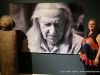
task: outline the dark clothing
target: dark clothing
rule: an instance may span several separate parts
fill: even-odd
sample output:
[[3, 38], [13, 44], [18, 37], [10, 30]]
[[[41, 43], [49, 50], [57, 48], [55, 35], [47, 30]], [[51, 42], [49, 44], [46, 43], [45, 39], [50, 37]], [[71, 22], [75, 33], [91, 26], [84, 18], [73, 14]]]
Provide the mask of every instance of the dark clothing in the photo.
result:
[[96, 58], [96, 55], [98, 51], [99, 46], [96, 40], [96, 38], [100, 32], [97, 30], [96, 29], [93, 33], [88, 36], [84, 37], [82, 40], [81, 46], [80, 59], [85, 65], [88, 65], [93, 66], [94, 59]]
[[[100, 35], [100, 32], [97, 28], [93, 33], [88, 36], [89, 32], [87, 34], [82, 40], [81, 47], [80, 57], [80, 61], [82, 61], [83, 65], [84, 63], [85, 69], [86, 71], [90, 71], [91, 72], [86, 72], [87, 75], [97, 75], [95, 71], [99, 71], [99, 75], [100, 73], [100, 69], [97, 68], [100, 68], [100, 62], [98, 65], [94, 65], [94, 61], [96, 57], [98, 50], [99, 46], [96, 40], [96, 38], [98, 35], [99, 33]], [[92, 72], [93, 71], [95, 72]]]
[[96, 66], [84, 65], [86, 75], [100, 75], [100, 66]]

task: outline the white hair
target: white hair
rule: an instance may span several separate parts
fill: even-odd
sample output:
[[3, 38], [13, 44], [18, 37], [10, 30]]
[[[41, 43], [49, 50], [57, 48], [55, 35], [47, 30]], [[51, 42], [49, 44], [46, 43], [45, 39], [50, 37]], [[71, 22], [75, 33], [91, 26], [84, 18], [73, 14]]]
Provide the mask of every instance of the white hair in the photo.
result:
[[67, 24], [66, 30], [64, 36], [64, 37], [68, 37], [69, 33], [70, 35], [72, 23], [73, 22], [72, 18], [72, 14], [68, 4], [66, 3], [38, 3], [36, 6], [36, 7], [31, 17], [31, 19], [33, 23], [32, 27], [30, 28], [26, 35], [27, 35], [28, 39], [28, 45], [29, 49], [30, 49], [34, 50], [31, 52], [35, 52], [40, 49], [41, 35], [40, 26], [39, 28], [38, 18], [42, 16], [43, 12], [40, 10], [47, 9], [62, 9], [64, 13], [66, 19], [68, 23]]

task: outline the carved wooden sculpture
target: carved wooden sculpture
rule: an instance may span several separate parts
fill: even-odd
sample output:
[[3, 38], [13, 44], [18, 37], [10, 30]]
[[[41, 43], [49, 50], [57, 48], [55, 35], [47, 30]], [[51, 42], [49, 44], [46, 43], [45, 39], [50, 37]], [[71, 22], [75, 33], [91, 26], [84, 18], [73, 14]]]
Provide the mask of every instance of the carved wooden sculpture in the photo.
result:
[[6, 15], [2, 16], [0, 20], [0, 24], [2, 27], [2, 29], [0, 31], [0, 59], [1, 71], [1, 75], [19, 75], [18, 68], [18, 57], [17, 44], [17, 40], [16, 31], [15, 31], [12, 29], [15, 25], [14, 21], [12, 19], [9, 15]]

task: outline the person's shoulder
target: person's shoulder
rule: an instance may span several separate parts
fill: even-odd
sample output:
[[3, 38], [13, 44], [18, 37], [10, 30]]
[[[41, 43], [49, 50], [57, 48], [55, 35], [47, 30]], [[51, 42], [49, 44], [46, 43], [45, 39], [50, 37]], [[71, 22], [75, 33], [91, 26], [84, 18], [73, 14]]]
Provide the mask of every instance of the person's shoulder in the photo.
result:
[[72, 37], [77, 40], [81, 40], [83, 37], [75, 33], [72, 33]]
[[72, 33], [72, 41], [71, 39], [72, 45], [73, 50], [74, 49], [73, 53], [76, 54], [78, 54], [80, 51], [81, 46], [81, 42], [83, 37], [75, 33]]
[[100, 39], [100, 33], [99, 33], [96, 38], [96, 39]]
[[70, 38], [69, 38], [74, 46], [75, 45], [77, 44], [77, 46], [80, 45], [83, 38], [83, 37], [75, 33], [71, 33]]

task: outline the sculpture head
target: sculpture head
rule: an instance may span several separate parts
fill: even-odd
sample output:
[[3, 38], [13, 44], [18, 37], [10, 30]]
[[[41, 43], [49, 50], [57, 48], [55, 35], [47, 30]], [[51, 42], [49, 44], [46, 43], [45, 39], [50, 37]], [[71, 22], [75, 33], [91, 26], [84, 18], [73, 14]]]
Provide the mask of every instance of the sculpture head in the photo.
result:
[[2, 26], [2, 29], [9, 30], [15, 27], [15, 23], [12, 18], [8, 15], [3, 15], [0, 20], [0, 26]]

